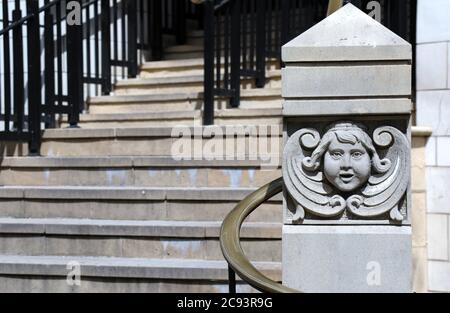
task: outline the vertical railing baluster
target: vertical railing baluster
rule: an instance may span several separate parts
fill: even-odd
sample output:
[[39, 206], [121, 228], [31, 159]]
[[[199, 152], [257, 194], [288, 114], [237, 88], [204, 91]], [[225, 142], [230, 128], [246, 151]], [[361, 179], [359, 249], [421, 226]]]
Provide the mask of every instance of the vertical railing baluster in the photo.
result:
[[40, 40], [39, 17], [39, 10], [38, 1], [30, 0], [26, 0], [27, 14], [32, 16], [27, 21], [27, 26], [28, 70], [28, 119], [29, 141], [29, 155], [40, 155], [41, 126], [41, 94], [40, 90], [41, 86], [40, 57]]
[[[24, 96], [24, 74], [23, 43], [23, 39], [22, 26], [14, 28], [12, 32], [13, 34], [13, 62], [14, 84], [14, 115], [15, 117], [14, 126], [18, 134], [21, 134], [23, 130], [24, 108], [25, 101]], [[20, 1], [16, 0], [15, 3], [15, 9], [12, 11], [13, 21], [17, 21], [22, 18], [22, 14], [20, 8]]]
[[[290, 33], [290, 24], [295, 24], [290, 21], [291, 17], [294, 17], [294, 22], [295, 20], [296, 13], [295, 8], [295, 6], [291, 6], [292, 2], [291, 0], [286, 0], [281, 2], [281, 45], [283, 45], [289, 41]], [[291, 10], [295, 10], [293, 15]]]
[[163, 0], [162, 11], [162, 15], [161, 13], [162, 19], [162, 27], [163, 31], [171, 30], [170, 29], [170, 24], [169, 5], [171, 1], [172, 0]]
[[[112, 19], [113, 27], [113, 38], [112, 42], [113, 46], [113, 54], [114, 52], [113, 60], [118, 61], [119, 59], [118, 54], [119, 56], [119, 46], [118, 37], [119, 33], [118, 26], [118, 0], [112, 0], [113, 2], [113, 21]], [[115, 84], [117, 81], [117, 67], [114, 63], [113, 70], [113, 78]]]
[[[223, 47], [225, 64], [223, 76], [224, 84], [224, 88], [228, 90], [231, 88], [230, 84], [229, 69], [230, 47], [230, 13], [227, 8], [224, 18], [224, 33], [223, 40], [220, 36], [217, 41], [219, 42], [219, 48]], [[217, 62], [217, 70], [220, 78], [221, 72], [221, 60], [219, 59], [215, 62]]]
[[214, 2], [209, 0], [204, 2], [203, 6], [204, 8], [204, 97], [203, 120], [203, 125], [214, 125], [214, 25]]
[[62, 106], [63, 86], [63, 62], [62, 57], [63, 59], [62, 40], [62, 32], [61, 25], [62, 21], [61, 14], [61, 2], [56, 3], [56, 22], [57, 26], [56, 28], [57, 36], [56, 40], [57, 48], [57, 84], [58, 88], [57, 93], [57, 98], [58, 106], [60, 107]]
[[262, 88], [265, 86], [266, 78], [266, 57], [265, 48], [266, 44], [265, 24], [265, 12], [266, 14], [265, 5], [265, 1], [256, 1], [256, 11], [257, 16], [256, 35], [256, 87], [258, 88]]
[[[5, 131], [9, 132], [10, 128], [11, 108], [11, 71], [10, 64], [11, 60], [10, 49], [10, 37], [7, 31], [3, 36], [3, 51], [4, 79], [4, 99], [5, 113], [4, 111], [5, 119]], [[2, 4], [3, 6], [3, 28], [7, 28], [9, 24], [9, 18], [8, 14], [9, 10], [9, 0], [3, 0]]]
[[261, 1], [259, 0], [249, 0], [250, 6], [249, 4], [250, 15], [249, 13], [250, 35], [250, 42], [249, 53], [250, 51], [249, 60], [249, 68], [252, 70], [256, 69], [255, 68], [255, 59], [256, 53], [255, 55], [256, 39], [256, 26], [257, 28], [256, 22], [255, 1]]
[[[91, 42], [90, 38], [91, 32], [90, 11], [91, 9], [89, 4], [86, 8], [86, 27], [85, 25], [86, 33], [86, 69], [87, 77], [91, 78]], [[88, 83], [87, 93], [88, 91], [88, 96], [90, 96], [90, 87]]]
[[[245, 71], [247, 68], [247, 58], [248, 58], [247, 54], [248, 46], [248, 33], [249, 35], [247, 20], [248, 22], [248, 6], [249, 2], [247, 1], [242, 1], [241, 5], [242, 11], [242, 67]], [[265, 1], [267, 0], [263, 0], [261, 1]]]
[[126, 75], [125, 74], [125, 69], [129, 67], [124, 65], [127, 60], [128, 60], [127, 55], [127, 44], [129, 39], [128, 37], [128, 33], [126, 32], [127, 24], [126, 26], [127, 9], [128, 9], [127, 5], [130, 0], [122, 0], [120, 4], [120, 9], [121, 31], [121, 53], [122, 57], [121, 58], [117, 58], [115, 59], [123, 61], [121, 65], [122, 79], [125, 79]]
[[[276, 2], [274, 8], [274, 18], [275, 16], [274, 24], [275, 28], [274, 29], [274, 33], [275, 51], [277, 55], [278, 58], [281, 59], [281, 25], [282, 23], [280, 18], [281, 10], [281, 6], [280, 1], [277, 1]], [[281, 1], [282, 2], [287, 2], [285, 1]]]
[[204, 13], [204, 6], [202, 5], [196, 5], [195, 8], [196, 13], [198, 21], [198, 29], [204, 29], [204, 17], [203, 19]]
[[416, 49], [415, 49], [417, 41], [416, 35], [417, 33], [417, 0], [409, 0], [410, 7], [409, 24], [409, 30], [410, 36], [409, 41], [413, 47], [412, 52], [413, 50], [412, 65], [412, 93], [413, 113], [414, 111], [413, 118], [413, 125], [417, 125], [416, 112], [417, 107], [416, 102], [417, 93], [416, 88], [416, 73], [417, 69], [416, 64], [417, 59], [416, 56]]
[[273, 1], [271, 0], [263, 0], [268, 2], [266, 3], [267, 13], [266, 17], [267, 21], [267, 45], [266, 49], [270, 52], [274, 51], [273, 50], [273, 30], [272, 26], [273, 22]]
[[240, 35], [241, 31], [240, 6], [240, 1], [233, 1], [229, 4], [231, 5], [230, 11], [231, 9], [231, 90], [233, 91], [233, 95], [230, 100], [231, 107], [235, 108], [239, 107], [240, 99], [240, 68], [241, 64], [240, 59]]
[[[97, 0], [94, 5], [94, 14], [95, 18], [94, 27], [94, 36], [95, 46], [94, 50], [95, 56], [95, 78], [98, 79], [100, 78], [100, 61], [99, 30], [99, 26], [100, 20], [99, 16], [99, 11], [98, 7], [99, 3]], [[97, 85], [95, 89], [96, 91], [96, 96], [98, 96], [98, 89]]]
[[[222, 29], [222, 24], [223, 22], [221, 17], [220, 12], [218, 12], [215, 18], [216, 30], [214, 37], [215, 35], [215, 51], [216, 55], [215, 60], [215, 64], [216, 70], [215, 68], [216, 82], [216, 89], [221, 89], [222, 85], [221, 84], [221, 75], [220, 71], [221, 63], [221, 51]], [[225, 62], [225, 66], [229, 65], [228, 64], [228, 60], [224, 60]]]
[[177, 44], [182, 45], [186, 43], [186, 38], [187, 40], [186, 33], [186, 2], [183, 0], [175, 0], [175, 3], [172, 4], [175, 11], [175, 14], [172, 15], [174, 19], [174, 24], [176, 40]]
[[405, 0], [395, 0], [393, 4], [396, 8], [396, 23], [395, 32], [400, 36], [406, 40], [408, 39], [407, 37], [408, 29], [406, 21], [407, 19], [407, 1]]
[[102, 42], [102, 82], [103, 80], [102, 89], [102, 95], [108, 95], [112, 92], [111, 73], [111, 45], [110, 22], [110, 7], [109, 0], [101, 0], [101, 14], [102, 22], [101, 20]]
[[137, 31], [137, 24], [138, 20], [137, 9], [137, 5], [136, 0], [129, 0], [127, 5], [128, 25], [128, 63], [129, 61], [128, 70], [128, 78], [135, 78], [137, 75], [138, 67], [137, 63], [138, 55], [138, 46], [137, 42], [138, 38]]
[[384, 10], [384, 23], [387, 28], [392, 29], [392, 14], [391, 5], [391, 1], [385, 1]]
[[150, 28], [149, 33], [151, 46], [152, 58], [154, 61], [161, 60], [163, 56], [163, 48], [162, 25], [162, 0], [152, 0], [151, 3], [150, 14], [152, 23], [149, 23]]
[[[55, 69], [54, 62], [55, 58], [54, 47], [54, 37], [53, 16], [51, 13], [51, 9], [47, 9], [45, 12], [44, 32], [45, 54], [45, 72], [44, 76], [45, 82], [45, 107], [52, 108], [54, 104], [55, 86]], [[55, 115], [54, 113], [47, 113], [45, 123], [46, 121], [46, 127], [50, 128], [54, 128], [56, 126]]]
[[139, 53], [138, 62], [138, 66], [142, 65], [143, 64], [145, 60], [144, 51], [146, 51], [145, 44], [145, 38], [144, 34], [145, 24], [145, 17], [144, 10], [145, 12], [144, 0], [139, 0], [139, 26], [138, 30], [139, 46], [140, 51]]
[[[67, 57], [69, 61], [67, 70], [68, 74], [68, 99], [70, 112], [69, 117], [69, 127], [78, 127], [80, 111], [82, 109], [84, 100], [83, 72], [83, 51], [82, 47], [83, 35], [83, 29], [82, 25], [72, 24], [67, 24]], [[81, 8], [82, 0], [74, 0], [79, 3]]]
[[229, 293], [232, 294], [236, 294], [236, 275], [234, 271], [230, 265], [228, 265], [228, 271], [229, 289]]

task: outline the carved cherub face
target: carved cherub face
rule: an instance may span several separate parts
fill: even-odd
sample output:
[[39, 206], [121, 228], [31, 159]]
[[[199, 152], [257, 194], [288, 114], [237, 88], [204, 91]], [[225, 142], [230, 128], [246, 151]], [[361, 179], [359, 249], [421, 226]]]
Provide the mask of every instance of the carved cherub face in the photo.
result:
[[358, 142], [356, 137], [354, 137], [356, 143], [346, 142], [340, 142], [338, 136], [336, 139], [331, 141], [327, 151], [324, 156], [324, 173], [328, 181], [339, 190], [346, 192], [352, 191], [364, 185], [368, 180], [371, 174], [371, 160], [369, 154], [361, 142]]
[[324, 135], [310, 157], [306, 157], [302, 162], [305, 169], [311, 171], [319, 170], [321, 164], [323, 164], [323, 173], [327, 180], [337, 189], [344, 192], [351, 192], [361, 187], [367, 183], [372, 173], [372, 168], [378, 173], [384, 173], [389, 169], [390, 163], [386, 160], [381, 161], [376, 151], [371, 138], [366, 132], [363, 127], [357, 124], [349, 122], [340, 122], [332, 125]]

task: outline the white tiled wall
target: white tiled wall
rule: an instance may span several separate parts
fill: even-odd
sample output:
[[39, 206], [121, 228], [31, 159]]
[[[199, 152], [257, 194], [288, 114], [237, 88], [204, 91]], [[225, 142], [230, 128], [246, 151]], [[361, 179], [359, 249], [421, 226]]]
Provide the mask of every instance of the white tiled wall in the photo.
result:
[[433, 137], [429, 139], [426, 147], [427, 177], [428, 236], [429, 280], [429, 291], [450, 292], [450, 234], [449, 230], [450, 220], [450, 19], [450, 0], [418, 0], [417, 41], [417, 122], [419, 126], [431, 126], [433, 130]]

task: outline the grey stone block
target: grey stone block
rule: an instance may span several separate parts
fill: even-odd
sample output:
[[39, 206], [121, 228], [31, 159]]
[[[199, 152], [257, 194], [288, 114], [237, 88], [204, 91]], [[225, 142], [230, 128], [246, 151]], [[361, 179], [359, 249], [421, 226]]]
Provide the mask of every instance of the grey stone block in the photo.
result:
[[331, 115], [362, 115], [397, 114], [411, 114], [412, 106], [411, 100], [404, 98], [406, 99], [374, 99], [322, 100], [286, 100], [283, 105], [283, 116], [310, 116]]
[[446, 293], [450, 292], [450, 279], [449, 281], [450, 273], [450, 262], [433, 261], [429, 261], [428, 271], [429, 281], [429, 290], [435, 292], [446, 292]]
[[427, 228], [428, 254], [428, 258], [432, 260], [450, 261], [449, 248], [450, 250], [449, 234], [448, 215], [440, 214], [428, 214], [427, 219]]
[[438, 137], [436, 138], [437, 142], [436, 144], [437, 148], [437, 166], [446, 167], [450, 167], [450, 136], [448, 137]]
[[450, 3], [445, 0], [436, 0], [432, 1], [426, 0], [418, 0], [417, 17], [417, 42], [422, 43], [429, 42], [450, 41], [450, 30], [449, 26], [448, 13], [450, 10]]
[[409, 96], [411, 93], [411, 65], [373, 65], [369, 66], [359, 65], [323, 66], [317, 63], [317, 66], [306, 65], [300, 66], [289, 66], [283, 69], [282, 94], [284, 98], [335, 97], [356, 97], [379, 96]]
[[369, 292], [404, 292], [408, 293], [412, 291], [412, 282], [411, 227], [379, 226], [283, 226], [283, 283], [288, 286], [306, 292], [358, 293]]
[[427, 139], [425, 155], [426, 161], [426, 166], [436, 166], [437, 164], [437, 138], [435, 137], [431, 137]]
[[427, 183], [427, 203], [428, 211], [432, 213], [437, 213], [450, 214], [450, 195], [448, 191], [450, 190], [450, 183], [449, 179], [450, 175], [450, 167], [430, 167], [426, 169]]
[[447, 42], [442, 43], [422, 44], [417, 46], [417, 90], [422, 90], [443, 89], [447, 88], [448, 69], [447, 67], [448, 61]]
[[417, 110], [416, 114], [417, 118], [417, 125], [422, 126], [433, 127], [433, 136], [446, 136], [450, 135], [450, 104], [450, 90], [444, 90], [442, 91], [417, 91]]

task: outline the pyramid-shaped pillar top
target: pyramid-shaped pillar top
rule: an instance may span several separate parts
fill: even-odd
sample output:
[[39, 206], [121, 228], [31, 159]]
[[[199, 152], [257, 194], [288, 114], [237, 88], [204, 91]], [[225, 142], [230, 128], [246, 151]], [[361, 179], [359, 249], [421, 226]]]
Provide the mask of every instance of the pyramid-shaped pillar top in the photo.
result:
[[411, 44], [351, 4], [348, 4], [291, 41], [282, 47], [282, 55], [283, 61], [287, 63], [294, 62], [367, 61], [406, 60], [411, 60], [412, 56], [412, 49]]

